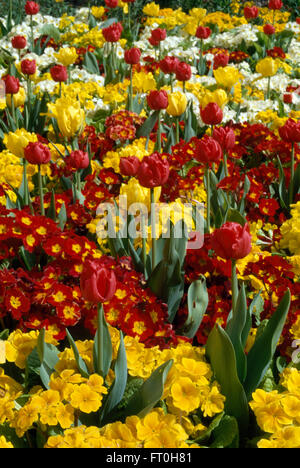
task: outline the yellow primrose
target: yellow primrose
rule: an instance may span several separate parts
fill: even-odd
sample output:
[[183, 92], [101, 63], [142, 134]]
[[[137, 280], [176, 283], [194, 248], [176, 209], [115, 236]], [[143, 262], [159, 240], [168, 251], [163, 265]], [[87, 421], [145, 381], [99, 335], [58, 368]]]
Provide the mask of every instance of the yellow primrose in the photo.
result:
[[64, 47], [60, 48], [59, 52], [55, 54], [55, 57], [59, 63], [67, 67], [75, 63], [78, 57], [75, 47]]
[[271, 57], [264, 57], [266, 58], [262, 59], [257, 63], [256, 68], [257, 73], [259, 73], [264, 77], [269, 77], [273, 76], [277, 73], [278, 67], [278, 63]]
[[174, 92], [168, 95], [168, 106], [166, 110], [166, 112], [170, 115], [174, 117], [178, 117], [184, 113], [186, 109], [187, 105], [187, 99], [185, 95], [179, 91]]
[[59, 129], [63, 136], [67, 138], [72, 138], [79, 134], [83, 131], [85, 123], [85, 113], [83, 109], [81, 109], [80, 102], [74, 100], [67, 97], [59, 98], [53, 105], [52, 103], [48, 104], [48, 108], [50, 112], [50, 115], [56, 118]]
[[220, 67], [213, 71], [214, 75], [215, 78], [219, 86], [221, 86], [229, 90], [238, 82], [242, 79], [243, 79], [243, 75], [241, 74], [237, 68], [231, 66], [227, 66], [225, 67]]

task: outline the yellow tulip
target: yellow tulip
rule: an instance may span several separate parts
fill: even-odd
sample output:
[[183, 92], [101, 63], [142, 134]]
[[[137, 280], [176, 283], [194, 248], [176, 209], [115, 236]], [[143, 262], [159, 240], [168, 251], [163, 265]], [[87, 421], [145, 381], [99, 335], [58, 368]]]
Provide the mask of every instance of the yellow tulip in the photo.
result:
[[30, 142], [34, 142], [38, 141], [36, 134], [27, 132], [26, 130], [22, 128], [10, 133], [5, 135], [3, 142], [8, 150], [17, 157], [24, 158], [24, 150]]
[[75, 63], [78, 57], [75, 47], [69, 47], [65, 48], [61, 48], [58, 53], [55, 54], [55, 57], [59, 63], [67, 67]]
[[67, 138], [72, 138], [83, 131], [85, 123], [85, 113], [83, 109], [81, 109], [79, 100], [78, 102], [68, 97], [64, 97], [59, 99], [53, 104], [48, 104], [48, 108], [50, 111], [50, 115], [56, 119], [59, 129], [63, 136]]
[[[150, 198], [150, 191], [148, 188], [142, 187], [139, 183], [137, 179], [132, 177], [127, 184], [122, 184], [120, 191], [120, 196], [127, 196], [127, 206], [129, 207], [136, 203], [140, 203], [146, 205], [149, 211], [151, 205]], [[155, 203], [157, 203], [159, 200], [161, 192], [161, 187], [154, 188]]]
[[154, 2], [152, 2], [148, 4], [143, 8], [143, 13], [148, 16], [155, 16], [153, 17], [159, 16], [160, 8], [160, 6]]
[[222, 89], [218, 89], [213, 92], [207, 91], [201, 100], [200, 99], [200, 104], [202, 108], [205, 108], [209, 103], [214, 102], [222, 109], [224, 108], [228, 101], [228, 97], [226, 92]]
[[[13, 95], [14, 105], [15, 108], [20, 107], [24, 105], [26, 98], [26, 96], [25, 89], [21, 87], [20, 88], [18, 93]], [[11, 95], [7, 95], [6, 98], [6, 102], [9, 107], [11, 107]]]
[[187, 99], [185, 95], [179, 91], [174, 92], [168, 95], [168, 106], [166, 110], [166, 112], [170, 115], [174, 117], [182, 115], [185, 111], [187, 106]]
[[214, 70], [213, 73], [218, 85], [230, 90], [239, 80], [243, 78], [243, 77], [239, 71], [235, 67], [227, 66], [225, 67], [220, 67]]
[[256, 66], [256, 70], [258, 74], [259, 73], [264, 77], [270, 77], [274, 76], [277, 72], [278, 68], [278, 65], [276, 61], [271, 57], [266, 57], [258, 62]]

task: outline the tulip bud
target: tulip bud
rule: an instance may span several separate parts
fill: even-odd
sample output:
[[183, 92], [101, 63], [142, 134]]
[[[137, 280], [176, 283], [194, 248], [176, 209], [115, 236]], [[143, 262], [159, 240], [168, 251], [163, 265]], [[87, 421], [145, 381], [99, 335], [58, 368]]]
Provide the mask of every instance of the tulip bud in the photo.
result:
[[106, 267], [101, 260], [87, 260], [84, 265], [82, 274], [80, 280], [80, 284], [82, 296], [86, 301], [93, 303], [103, 303], [111, 300], [115, 294], [116, 288], [116, 277], [114, 272]]
[[244, 10], [244, 15], [247, 20], [250, 19], [256, 19], [259, 14], [259, 9], [255, 6], [251, 6], [253, 7], [245, 7]]
[[300, 141], [300, 122], [295, 122], [293, 119], [289, 118], [285, 123], [283, 126], [278, 129], [280, 137], [285, 141], [287, 142], [294, 143], [299, 143]]
[[139, 182], [141, 186], [145, 187], [150, 188], [158, 187], [164, 185], [167, 181], [169, 177], [169, 164], [167, 160], [162, 158], [160, 153], [154, 153], [149, 156], [145, 156], [142, 161], [137, 172], [137, 177]]
[[20, 35], [18, 36], [14, 36], [11, 41], [12, 45], [14, 49], [20, 50], [25, 48], [27, 44], [27, 41], [25, 37]]
[[187, 99], [185, 95], [179, 91], [176, 91], [168, 96], [168, 106], [166, 110], [166, 112], [170, 115], [174, 117], [178, 117], [184, 113], [186, 109], [187, 105]]
[[205, 135], [202, 139], [197, 142], [195, 153], [195, 159], [199, 162], [206, 164], [214, 163], [219, 162], [222, 157], [222, 149], [220, 145], [216, 140], [209, 136]]
[[214, 56], [214, 60], [213, 65], [214, 69], [216, 69], [220, 67], [225, 67], [228, 65], [229, 61], [229, 56], [228, 54], [220, 53], [221, 54], [217, 54]]
[[205, 108], [201, 108], [200, 111], [201, 118], [203, 122], [207, 125], [215, 125], [220, 124], [223, 118], [223, 112], [221, 108], [214, 102], [210, 102]]
[[166, 109], [168, 106], [168, 96], [166, 91], [164, 90], [156, 91], [158, 90], [152, 90], [147, 96], [147, 102], [149, 107], [153, 110], [159, 110]]
[[124, 58], [126, 63], [132, 65], [138, 64], [140, 62], [141, 52], [139, 48], [133, 47], [133, 48], [126, 50], [124, 54]]
[[105, 0], [105, 3], [106, 7], [111, 8], [116, 8], [118, 5], [118, 0]]
[[50, 69], [50, 73], [52, 78], [55, 82], [66, 82], [68, 78], [68, 74], [67, 69], [65, 66], [61, 65], [55, 65]]
[[159, 42], [160, 42], [165, 39], [166, 39], [167, 34], [165, 29], [157, 28], [153, 30], [152, 29], [151, 35], [154, 41]]
[[133, 177], [136, 175], [140, 165], [140, 161], [137, 157], [133, 156], [128, 156], [130, 157], [121, 157], [120, 160], [119, 166], [121, 174], [125, 176]]
[[284, 3], [280, 0], [269, 0], [269, 1], [268, 5], [269, 9], [276, 10], [278, 10], [282, 8], [283, 4]]
[[166, 56], [164, 59], [159, 62], [159, 66], [162, 72], [166, 74], [172, 74], [176, 72], [176, 69], [178, 65], [180, 62], [178, 58], [174, 57]]
[[25, 5], [25, 10], [26, 14], [32, 16], [38, 14], [40, 10], [40, 5], [33, 1], [27, 1]]
[[284, 103], [289, 104], [291, 104], [293, 102], [293, 98], [292, 94], [287, 93], [283, 95], [283, 99]]
[[5, 90], [6, 94], [16, 94], [18, 93], [20, 88], [20, 84], [19, 79], [13, 76], [7, 75], [9, 76], [4, 77], [3, 79], [5, 83]]
[[191, 67], [190, 65], [184, 62], [180, 62], [177, 67], [176, 70], [176, 79], [179, 81], [183, 82], [188, 81], [191, 77], [192, 74]]
[[36, 165], [46, 164], [50, 161], [52, 156], [50, 151], [48, 147], [39, 142], [30, 142], [26, 148], [24, 150], [24, 156], [27, 161], [31, 164], [38, 164]]
[[275, 27], [273, 25], [269, 24], [265, 24], [263, 28], [264, 33], [267, 35], [273, 35], [276, 31]]
[[269, 77], [273, 76], [277, 73], [278, 67], [278, 66], [275, 60], [271, 57], [267, 57], [263, 59], [262, 59], [257, 63], [256, 67], [256, 71], [262, 75], [264, 77]]
[[235, 134], [232, 128], [228, 127], [215, 127], [213, 131], [213, 137], [220, 145], [222, 149], [226, 151], [234, 148], [236, 137], [235, 139]]
[[68, 162], [72, 168], [76, 169], [77, 170], [86, 169], [89, 165], [90, 162], [88, 153], [80, 150], [75, 150], [69, 155]]
[[123, 26], [120, 24], [122, 23], [114, 23], [112, 24], [106, 28], [103, 28], [102, 31], [104, 37], [107, 42], [113, 42], [111, 43], [118, 42], [121, 37], [122, 32], [123, 30]]
[[207, 39], [211, 34], [211, 29], [208, 27], [199, 26], [196, 31], [196, 37], [200, 39]]
[[248, 224], [245, 224], [244, 227], [238, 223], [232, 222], [226, 222], [221, 228], [217, 229], [212, 233], [211, 238], [211, 245], [217, 256], [218, 256], [227, 260], [237, 260], [246, 257], [251, 251], [251, 236], [249, 230]]
[[26, 60], [21, 61], [21, 70], [23, 74], [30, 76], [30, 75], [34, 75], [36, 72], [37, 67], [36, 65], [36, 61], [34, 60], [24, 59]]

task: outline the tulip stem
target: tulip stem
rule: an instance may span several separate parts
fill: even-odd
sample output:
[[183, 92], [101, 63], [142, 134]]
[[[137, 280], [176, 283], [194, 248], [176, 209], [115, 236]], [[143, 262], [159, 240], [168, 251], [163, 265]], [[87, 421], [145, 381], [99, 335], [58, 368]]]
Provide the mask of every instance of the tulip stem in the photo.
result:
[[134, 66], [130, 65], [130, 80], [129, 97], [129, 111], [132, 112], [133, 108], [133, 67]]
[[238, 295], [238, 283], [236, 267], [236, 260], [234, 259], [231, 260], [232, 279], [232, 312], [235, 309]]
[[162, 150], [161, 141], [161, 110], [159, 110], [158, 117], [158, 121], [157, 138], [157, 145], [158, 151], [160, 154]]
[[146, 271], [147, 253], [147, 233], [145, 229], [145, 218], [143, 213], [141, 213], [141, 226], [142, 244], [142, 259], [144, 267], [144, 275], [146, 279]]
[[76, 179], [76, 187], [79, 193], [80, 191], [81, 193], [81, 177], [79, 169], [78, 171], [77, 169], [75, 177]]
[[211, 197], [210, 176], [210, 170], [208, 165], [206, 166], [205, 175], [206, 184], [207, 200], [207, 213], [206, 217], [207, 223], [206, 230], [209, 235], [210, 232], [210, 223], [211, 205], [210, 201]]
[[41, 214], [43, 216], [45, 216], [44, 200], [43, 189], [43, 184], [41, 170], [41, 166], [39, 163], [38, 168], [38, 182], [40, 198]]
[[176, 117], [176, 144], [178, 144], [180, 140], [180, 130], [179, 121], [179, 117]]
[[289, 194], [289, 203], [290, 205], [293, 203], [294, 195], [294, 178], [295, 154], [295, 147], [294, 142], [292, 142], [291, 159], [290, 175]]
[[11, 95], [11, 112], [12, 118], [16, 126], [16, 128], [18, 128], [18, 124], [16, 119], [16, 115], [14, 99], [14, 95], [12, 93]]
[[31, 37], [31, 51], [34, 52], [34, 39], [33, 24], [33, 17], [34, 16], [30, 15], [30, 21]]
[[155, 199], [154, 188], [151, 188], [150, 191], [151, 211], [151, 225], [152, 245], [152, 271], [153, 271], [156, 265], [156, 228], [155, 203]]
[[228, 177], [228, 173], [227, 158], [227, 153], [224, 149], [223, 156], [224, 169], [225, 177]]
[[29, 201], [29, 190], [27, 174], [27, 166], [28, 164], [26, 159], [24, 157], [23, 162], [23, 171], [24, 189], [24, 202], [25, 206], [28, 206], [30, 204]]
[[268, 81], [267, 92], [266, 98], [269, 99], [270, 97], [270, 89], [271, 77], [268, 77]]

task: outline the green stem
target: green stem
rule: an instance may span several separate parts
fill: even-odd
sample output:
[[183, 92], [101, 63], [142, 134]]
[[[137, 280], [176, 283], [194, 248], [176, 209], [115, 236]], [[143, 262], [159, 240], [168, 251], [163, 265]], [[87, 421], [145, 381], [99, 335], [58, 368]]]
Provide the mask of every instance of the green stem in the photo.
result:
[[176, 144], [178, 144], [180, 140], [180, 134], [179, 121], [179, 117], [176, 117]]
[[28, 182], [27, 171], [27, 167], [28, 163], [26, 159], [24, 157], [23, 160], [23, 173], [25, 182], [24, 193], [24, 202], [25, 206], [28, 206], [30, 203], [29, 187]]
[[30, 22], [31, 36], [31, 50], [33, 53], [34, 49], [34, 39], [33, 24], [33, 17], [31, 14], [30, 18]]
[[150, 191], [151, 211], [151, 223], [152, 243], [152, 271], [153, 271], [156, 265], [156, 230], [155, 203], [155, 199], [154, 188], [151, 188]]
[[237, 260], [233, 259], [231, 261], [232, 280], [232, 308], [233, 312], [236, 306], [236, 305], [238, 294], [238, 283], [236, 267], [236, 261]]
[[130, 66], [130, 80], [129, 97], [129, 111], [132, 112], [133, 108], [133, 68], [131, 64]]
[[294, 196], [294, 177], [295, 173], [294, 169], [295, 163], [295, 145], [293, 141], [292, 145], [291, 156], [291, 162], [290, 171], [291, 173], [290, 177], [289, 194], [289, 202], [290, 206], [293, 202]]
[[161, 110], [159, 110], [158, 118], [158, 122], [157, 139], [157, 145], [158, 151], [160, 154], [162, 150], [161, 141]]
[[30, 116], [31, 108], [31, 100], [32, 90], [31, 81], [29, 77], [28, 76], [27, 85], [27, 95], [28, 111], [28, 112]]
[[146, 227], [145, 222], [145, 218], [143, 213], [141, 213], [141, 225], [142, 243], [142, 259], [144, 267], [144, 275], [146, 279], [146, 271], [147, 253], [147, 234], [145, 229]]
[[206, 166], [205, 175], [206, 182], [207, 202], [207, 213], [206, 217], [207, 221], [207, 225], [206, 229], [208, 234], [210, 233], [210, 223], [211, 209], [211, 205], [210, 201], [211, 197], [210, 176], [210, 170], [208, 165]]
[[15, 95], [11, 94], [11, 115], [14, 122], [17, 128], [18, 128], [18, 125], [16, 117], [16, 113], [14, 100], [14, 96]]
[[268, 82], [267, 93], [266, 98], [269, 99], [270, 97], [270, 89], [271, 77], [268, 77]]
[[77, 169], [76, 175], [75, 173], [76, 183], [76, 187], [79, 193], [80, 191], [81, 193], [81, 176], [79, 171]]
[[227, 158], [227, 153], [224, 149], [223, 155], [223, 159], [224, 167], [225, 177], [228, 177], [228, 173]]
[[131, 30], [131, 14], [130, 3], [128, 3], [128, 29]]
[[43, 188], [43, 184], [41, 171], [41, 167], [42, 166], [38, 165], [38, 182], [40, 199], [41, 215], [44, 216], [45, 216], [44, 199]]

